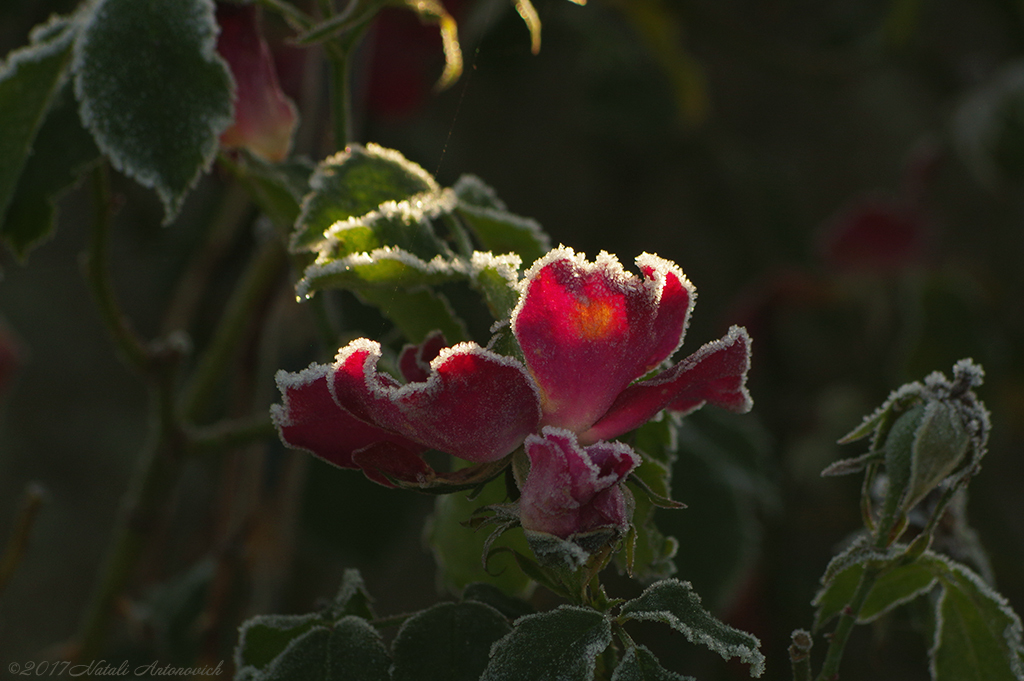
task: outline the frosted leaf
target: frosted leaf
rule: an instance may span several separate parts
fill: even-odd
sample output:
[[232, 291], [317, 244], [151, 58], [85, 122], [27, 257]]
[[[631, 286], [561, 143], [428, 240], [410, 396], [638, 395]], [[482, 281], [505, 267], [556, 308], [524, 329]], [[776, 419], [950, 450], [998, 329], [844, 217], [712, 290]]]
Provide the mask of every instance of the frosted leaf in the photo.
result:
[[489, 252], [476, 252], [472, 253], [469, 269], [470, 280], [473, 287], [482, 293], [491, 314], [500, 323], [508, 320], [512, 310], [519, 301], [518, 272], [521, 260], [517, 254], [508, 254], [496, 256]]
[[284, 651], [292, 640], [306, 633], [316, 626], [320, 626], [322, 622], [316, 613], [300, 615], [261, 615], [248, 620], [241, 625], [237, 644], [234, 655], [234, 663], [240, 674], [246, 668], [258, 675], [264, 669], [279, 655]]
[[51, 236], [56, 224], [58, 200], [100, 156], [91, 136], [81, 125], [71, 86], [66, 83], [52, 102], [45, 119], [35, 138], [31, 154], [25, 163], [0, 228], [0, 233], [17, 256], [24, 259], [30, 250], [38, 246]]
[[73, 69], [82, 122], [115, 167], [143, 185], [155, 189], [164, 204], [166, 224], [176, 216], [187, 193], [210, 166], [218, 150], [218, 136], [232, 123], [233, 80], [225, 63], [215, 52], [217, 31], [212, 0], [98, 0], [75, 45]]
[[304, 198], [289, 248], [294, 252], [316, 251], [328, 238], [327, 233], [338, 223], [365, 218], [381, 210], [385, 203], [390, 207], [382, 209], [391, 214], [413, 216], [420, 210], [419, 217], [430, 216], [430, 212], [440, 210], [454, 200], [441, 197], [441, 188], [430, 174], [418, 165], [407, 160], [399, 152], [371, 144], [364, 147], [354, 144], [319, 163], [310, 181], [311, 192]]
[[55, 18], [32, 32], [32, 44], [11, 52], [0, 66], [0, 157], [3, 161], [0, 165], [0, 222], [4, 236], [10, 239], [9, 228], [4, 219], [40, 128], [52, 103], [62, 86], [72, 57], [73, 42], [78, 32], [78, 21], [64, 18]]
[[480, 681], [588, 681], [593, 679], [597, 657], [612, 643], [611, 624], [603, 614], [592, 609], [563, 605], [551, 611], [525, 616], [516, 621], [514, 629], [492, 646], [490, 661]]
[[760, 642], [755, 636], [727, 625], [715, 618], [702, 607], [700, 598], [693, 590], [691, 584], [674, 579], [660, 581], [647, 588], [638, 598], [626, 602], [621, 608], [620, 616], [632, 619], [663, 622], [682, 634], [692, 643], [703, 645], [727, 659], [736, 657], [751, 666], [750, 675], [759, 678], [764, 672], [765, 657], [759, 650]]
[[503, 615], [490, 606], [482, 603], [469, 601], [460, 603], [441, 603], [415, 614], [403, 623], [396, 636], [392, 648], [394, 659], [391, 681], [477, 681], [487, 665], [491, 646], [510, 631], [511, 627]]
[[331, 624], [314, 627], [304, 634], [291, 640], [285, 650], [270, 663], [257, 678], [263, 681], [334, 681], [338, 679], [358, 679], [362, 681], [389, 681], [390, 658], [378, 632], [363, 619], [353, 616], [348, 616]]
[[430, 285], [463, 279], [468, 276], [468, 265], [462, 259], [449, 259], [439, 255], [427, 262], [403, 249], [386, 246], [364, 253], [357, 253], [340, 258], [319, 260], [306, 269], [302, 279], [295, 285], [298, 298], [307, 298], [317, 291], [334, 288], [356, 289], [380, 287], [388, 289]]
[[488, 208], [503, 211], [507, 209], [506, 205], [497, 195], [496, 191], [477, 176], [470, 174], [463, 174], [452, 188], [463, 206], [472, 206], [482, 208]]
[[982, 680], [987, 681], [1024, 681], [1024, 636], [1020, 617], [1013, 610], [1006, 599], [967, 567], [939, 554], [927, 550], [918, 561], [931, 569], [943, 586], [943, 593], [935, 605], [936, 622], [935, 637], [929, 652], [932, 678], [938, 681]]
[[475, 206], [460, 203], [458, 207], [458, 215], [469, 227], [484, 249], [497, 253], [514, 253], [519, 255], [525, 263], [532, 263], [550, 250], [550, 239], [536, 220], [518, 216], [500, 209]]
[[356, 296], [363, 302], [377, 307], [382, 315], [390, 319], [406, 339], [416, 341], [424, 339], [431, 331], [440, 330], [453, 344], [470, 338], [464, 322], [457, 315], [444, 295], [426, 287], [412, 289], [362, 288], [356, 292]]
[[644, 646], [629, 647], [612, 676], [611, 681], [697, 681], [692, 677], [686, 676], [664, 669], [651, 651]]

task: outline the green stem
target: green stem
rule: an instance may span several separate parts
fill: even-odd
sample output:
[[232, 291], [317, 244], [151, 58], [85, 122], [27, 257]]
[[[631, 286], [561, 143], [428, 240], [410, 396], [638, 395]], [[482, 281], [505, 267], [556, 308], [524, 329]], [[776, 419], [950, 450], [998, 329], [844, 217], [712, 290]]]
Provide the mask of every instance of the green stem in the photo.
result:
[[100, 164], [93, 174], [93, 191], [96, 213], [93, 224], [90, 244], [83, 260], [85, 275], [102, 319], [122, 360], [135, 371], [143, 375], [149, 371], [151, 362], [150, 354], [144, 343], [131, 326], [118, 305], [110, 275], [108, 261], [108, 249], [113, 210], [107, 169], [105, 164]]
[[161, 517], [178, 479], [183, 460], [184, 436], [174, 419], [173, 390], [176, 362], [164, 361], [160, 366], [154, 391], [156, 421], [151, 430], [150, 441], [140, 457], [130, 485], [124, 499], [110, 547], [79, 632], [77, 656], [79, 660], [93, 660], [100, 654], [114, 615], [116, 602], [125, 589]]
[[217, 395], [217, 388], [232, 365], [232, 356], [246, 333], [255, 314], [278, 284], [286, 263], [286, 256], [283, 246], [275, 240], [265, 244], [249, 263], [226, 306], [218, 326], [208, 346], [202, 355], [182, 401], [182, 415], [187, 422], [194, 422], [206, 415]]
[[350, 49], [345, 49], [330, 57], [332, 117], [334, 137], [334, 149], [341, 150], [347, 147], [350, 138], [351, 86], [348, 64]]
[[283, 0], [258, 0], [260, 4], [269, 9], [276, 12], [286, 19], [291, 26], [299, 31], [305, 31], [311, 28], [315, 23], [313, 19], [290, 3]]
[[847, 642], [861, 610], [874, 585], [882, 571], [883, 567], [867, 564], [855, 592], [849, 604], [843, 609], [838, 623], [831, 637], [822, 668], [816, 681], [833, 681], [839, 678], [838, 672]]
[[201, 456], [233, 449], [271, 438], [275, 435], [275, 426], [265, 413], [253, 417], [222, 422], [212, 426], [196, 429], [189, 433], [188, 452], [189, 456]]
[[42, 487], [36, 483], [30, 483], [26, 488], [18, 514], [15, 521], [13, 530], [4, 552], [0, 558], [0, 594], [1, 594], [20, 563], [28, 547], [31, 531], [39, 511], [45, 499], [45, 494]]

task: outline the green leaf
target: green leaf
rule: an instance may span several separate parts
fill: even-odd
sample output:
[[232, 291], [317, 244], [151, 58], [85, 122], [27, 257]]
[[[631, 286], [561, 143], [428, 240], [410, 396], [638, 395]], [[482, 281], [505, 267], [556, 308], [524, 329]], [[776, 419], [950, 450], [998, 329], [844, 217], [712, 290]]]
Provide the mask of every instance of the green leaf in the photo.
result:
[[275, 658], [262, 672], [251, 677], [259, 681], [350, 681], [355, 678], [364, 681], [389, 681], [390, 658], [378, 632], [363, 619], [349, 615], [330, 626], [316, 626], [291, 641], [282, 653]]
[[[937, 580], [928, 567], [915, 562], [885, 571], [877, 579], [868, 595], [857, 619], [858, 624], [871, 622], [888, 613], [897, 607], [931, 591]], [[815, 617], [814, 629], [818, 631], [830, 620], [841, 612], [850, 601], [858, 585], [866, 563], [871, 559], [866, 554], [864, 562], [857, 563], [836, 574], [832, 581], [817, 594], [812, 604], [818, 608]]]
[[292, 640], [323, 624], [320, 618], [316, 613], [301, 615], [261, 615], [248, 620], [240, 627], [239, 638], [235, 653], [235, 661], [237, 669], [248, 668], [263, 670], [288, 647]]
[[365, 148], [355, 144], [321, 162], [310, 180], [311, 192], [303, 202], [290, 246], [293, 252], [317, 251], [327, 239], [327, 234], [336, 223], [363, 220], [372, 213], [379, 213], [383, 208], [391, 214], [417, 220], [433, 217], [454, 207], [454, 196], [443, 191], [431, 175], [418, 165], [407, 160], [398, 152], [369, 143]]
[[557, 679], [561, 681], [589, 681], [594, 678], [596, 659], [611, 642], [611, 624], [603, 614], [592, 609], [563, 605], [551, 611], [523, 617], [516, 622], [513, 630], [494, 645], [491, 660], [479, 681], [543, 681]]
[[496, 256], [488, 252], [473, 252], [470, 265], [470, 279], [472, 287], [482, 294], [489, 311], [496, 321], [505, 321], [509, 319], [512, 311], [520, 299], [518, 270], [521, 263], [519, 256], [512, 254]]
[[524, 264], [528, 265], [550, 250], [550, 239], [535, 220], [518, 216], [511, 213], [488, 208], [483, 208], [460, 204], [457, 210], [459, 216], [476, 237], [484, 249], [497, 254], [514, 253], [520, 256]]
[[[685, 417], [677, 429], [678, 447], [671, 456], [675, 458], [671, 497], [687, 504], [686, 510], [656, 513], [656, 524], [664, 534], [684, 538], [683, 549], [674, 558], [674, 564], [702, 595], [707, 608], [715, 613], [727, 607], [751, 571], [759, 551], [762, 529], [758, 510], [772, 510], [777, 503], [777, 493], [768, 463], [770, 448], [764, 435], [751, 415], [736, 415], [717, 409], [706, 408]], [[693, 551], [687, 547], [701, 547]]]
[[0, 232], [18, 258], [25, 258], [30, 250], [43, 242], [52, 234], [56, 219], [56, 202], [64, 191], [70, 188], [89, 164], [98, 159], [100, 154], [91, 136], [81, 125], [71, 87], [66, 84], [55, 98], [43, 124], [36, 136], [31, 155], [25, 164], [9, 206]]
[[280, 227], [290, 232], [299, 215], [303, 198], [309, 193], [309, 182], [315, 166], [307, 160], [300, 158], [290, 159], [280, 163], [271, 163], [246, 152], [241, 152], [235, 161], [222, 155], [222, 160], [243, 184], [254, 201], [266, 215]]
[[[504, 502], [507, 494], [504, 480], [500, 478], [489, 482], [480, 494], [471, 500], [467, 493], [457, 493], [438, 497], [424, 536], [433, 552], [441, 583], [449, 590], [456, 593], [474, 582], [483, 582], [494, 585], [506, 594], [523, 597], [529, 593], [532, 582], [519, 568], [510, 554], [497, 555], [489, 561], [485, 571], [482, 558], [488, 532], [484, 529], [476, 531], [462, 524], [477, 508]], [[529, 553], [528, 545], [521, 529], [507, 531], [495, 540], [494, 546], [514, 548], [522, 553]]]
[[760, 641], [754, 636], [722, 623], [703, 608], [700, 598], [693, 590], [689, 582], [681, 582], [675, 578], [657, 582], [648, 588], [637, 598], [624, 603], [619, 613], [622, 618], [662, 622], [682, 633], [692, 643], [703, 645], [727, 659], [737, 657], [744, 662], [751, 665], [751, 676], [760, 677], [764, 670], [764, 655], [759, 651]]
[[462, 594], [462, 600], [467, 601], [473, 601], [487, 604], [501, 613], [510, 620], [515, 620], [522, 616], [535, 613], [534, 608], [526, 601], [508, 595], [503, 591], [492, 584], [484, 582], [475, 582], [466, 586]]
[[629, 647], [612, 676], [611, 681], [696, 681], [692, 677], [684, 676], [674, 672], [664, 669], [653, 653], [644, 646]]
[[[0, 67], [0, 157], [3, 161], [0, 165], [0, 224], [6, 237], [11, 240], [5, 218], [37, 134], [55, 97], [59, 91], [72, 57], [73, 42], [77, 32], [77, 23], [64, 18], [57, 18], [33, 31], [30, 45], [12, 52]], [[34, 240], [30, 236], [17, 241], [30, 242]]]
[[446, 299], [441, 295], [427, 288], [420, 288], [412, 290], [394, 289], [366, 289], [359, 290], [358, 296], [365, 303], [376, 306], [384, 316], [388, 317], [411, 343], [421, 343], [429, 333], [435, 330], [441, 330], [450, 346], [467, 339], [468, 333], [463, 322], [458, 318]]
[[230, 125], [233, 116], [231, 75], [225, 63], [215, 52], [217, 30], [212, 0], [98, 0], [76, 43], [74, 65], [76, 94], [80, 102], [82, 122], [117, 169], [158, 193], [165, 207], [165, 224], [177, 215], [185, 196], [211, 164], [217, 151], [219, 135]]
[[936, 603], [936, 634], [930, 652], [932, 678], [938, 681], [1006, 681], [1024, 679], [1024, 646], [1021, 620], [1004, 598], [967, 567], [929, 551], [922, 555], [919, 561], [937, 576], [943, 588], [943, 593]]
[[490, 606], [475, 602], [441, 603], [416, 614], [406, 621], [398, 632], [392, 647], [394, 662], [391, 681], [477, 681], [487, 665], [491, 646], [510, 631], [511, 627], [503, 615]]
[[353, 615], [366, 619], [373, 619], [374, 615], [372, 608], [373, 600], [368, 591], [359, 571], [355, 569], [346, 569], [343, 578], [342, 583], [332, 605], [331, 612], [334, 619], [349, 615]]
[[334, 260], [328, 259], [316, 262], [305, 270], [303, 278], [295, 285], [298, 297], [311, 297], [316, 291], [336, 288], [355, 290], [409, 288], [419, 286], [428, 286], [467, 278], [467, 267], [461, 260], [436, 257], [427, 263], [410, 252], [395, 248], [386, 247], [376, 249], [368, 253], [358, 253]]
[[551, 246], [549, 237], [535, 220], [518, 216], [508, 212], [494, 190], [477, 177], [470, 175], [462, 175], [453, 188], [458, 200], [457, 213], [474, 234], [484, 249], [497, 254], [514, 253], [519, 255], [523, 264], [529, 264], [550, 250]]

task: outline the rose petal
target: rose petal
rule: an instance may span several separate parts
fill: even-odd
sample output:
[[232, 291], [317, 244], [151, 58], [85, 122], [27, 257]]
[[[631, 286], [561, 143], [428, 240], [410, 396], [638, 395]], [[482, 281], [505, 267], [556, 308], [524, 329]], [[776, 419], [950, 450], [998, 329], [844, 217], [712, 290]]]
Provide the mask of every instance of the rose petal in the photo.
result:
[[280, 88], [270, 51], [258, 28], [256, 6], [219, 3], [217, 7], [217, 21], [220, 28], [217, 50], [229, 65], [236, 84], [234, 104], [235, 114], [234, 122], [221, 136], [220, 141], [224, 148], [245, 148], [269, 161], [277, 162], [287, 157], [297, 122], [296, 108]]
[[536, 429], [540, 416], [536, 390], [524, 367], [513, 359], [496, 354], [473, 343], [463, 343], [443, 350], [430, 364], [430, 374], [426, 381], [400, 385], [388, 375], [377, 373], [376, 366], [381, 354], [379, 343], [366, 339], [357, 339], [339, 352], [330, 386], [337, 403], [358, 417], [387, 430], [398, 433], [427, 447], [444, 451], [466, 460], [477, 462], [496, 461], [516, 448], [526, 435]]
[[633, 381], [654, 368], [680, 346], [695, 295], [693, 287], [675, 264], [647, 253], [636, 259], [644, 275], [642, 279], [624, 271], [615, 257], [602, 252], [592, 264], [566, 247], [558, 247], [534, 263], [524, 278], [522, 298], [512, 314], [512, 327], [524, 353], [527, 366], [541, 388], [544, 423], [582, 433], [606, 412], [620, 392]]
[[745, 384], [750, 361], [750, 340], [744, 328], [733, 326], [724, 338], [705, 344], [696, 352], [652, 379], [636, 383], [624, 390], [601, 420], [580, 437], [580, 442], [587, 443], [616, 437], [643, 424], [664, 408], [682, 412], [691, 412], [709, 403], [737, 412], [747, 412], [753, 405]]
[[446, 345], [446, 339], [440, 330], [431, 332], [420, 345], [406, 344], [403, 348], [399, 360], [399, 368], [407, 382], [422, 382], [428, 379], [430, 368], [430, 363]]
[[[416, 481], [416, 474], [430, 470], [418, 455], [426, 449], [399, 435], [384, 430], [359, 419], [339, 407], [329, 392], [328, 379], [333, 367], [313, 364], [299, 373], [279, 371], [275, 379], [283, 397], [283, 404], [271, 405], [271, 415], [282, 441], [291, 447], [305, 450], [334, 465], [345, 468], [363, 468], [366, 475], [375, 481], [388, 486], [393, 486], [378, 470], [388, 471], [396, 478]], [[363, 453], [362, 461], [373, 462], [373, 467], [363, 467], [359, 453]], [[388, 463], [381, 461], [385, 452], [394, 460]], [[404, 478], [403, 471], [412, 476]], [[372, 449], [372, 454], [366, 454], [368, 448]]]
[[525, 445], [531, 464], [519, 503], [521, 524], [525, 530], [550, 534], [561, 538], [606, 527], [627, 528], [629, 520], [624, 496], [619, 484], [641, 461], [628, 445], [617, 442], [600, 442], [585, 448], [580, 446], [573, 432], [548, 426], [543, 428], [542, 436], [532, 435], [526, 438]]

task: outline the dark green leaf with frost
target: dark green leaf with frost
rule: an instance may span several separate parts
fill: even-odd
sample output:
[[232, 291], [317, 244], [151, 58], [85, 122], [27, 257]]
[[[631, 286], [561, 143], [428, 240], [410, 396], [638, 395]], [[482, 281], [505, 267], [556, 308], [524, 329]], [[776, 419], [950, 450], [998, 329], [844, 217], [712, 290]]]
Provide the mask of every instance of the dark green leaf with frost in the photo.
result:
[[217, 31], [212, 0], [98, 0], [76, 43], [74, 67], [76, 94], [80, 102], [82, 122], [115, 167], [143, 185], [155, 189], [165, 206], [165, 224], [176, 216], [187, 193], [210, 166], [218, 150], [219, 136], [233, 119], [232, 78], [226, 63], [215, 52]]
[[74, 39], [77, 33], [77, 22], [59, 17], [36, 29], [32, 35], [32, 44], [10, 53], [0, 68], [0, 160], [0, 224], [3, 228], [3, 234], [21, 256], [27, 244], [39, 239], [30, 234], [13, 235], [5, 218], [40, 128], [54, 99], [59, 91], [72, 57]]
[[965, 427], [959, 410], [951, 403], [944, 401], [932, 401], [927, 404], [919, 427], [915, 436], [909, 486], [905, 506], [909, 509], [917, 504], [959, 466], [969, 450], [971, 438]]
[[3, 237], [17, 256], [24, 258], [30, 250], [45, 241], [53, 232], [57, 215], [56, 203], [62, 193], [71, 187], [88, 165], [99, 158], [99, 151], [88, 132], [81, 125], [78, 114], [78, 107], [69, 85], [65, 85], [54, 101], [37, 135], [30, 156], [25, 164], [3, 222], [2, 231]]
[[346, 569], [338, 592], [331, 606], [331, 614], [336, 618], [348, 615], [353, 615], [367, 619], [372, 619], [374, 615], [371, 605], [373, 601], [358, 570], [354, 569]]
[[392, 321], [410, 343], [420, 343], [431, 331], [441, 330], [450, 346], [467, 339], [468, 335], [464, 324], [455, 314], [447, 300], [441, 295], [427, 288], [419, 288], [411, 290], [367, 288], [360, 290], [359, 297], [364, 302], [378, 307], [381, 313]]
[[444, 194], [432, 176], [421, 167], [405, 159], [399, 152], [370, 144], [365, 147], [353, 145], [320, 163], [310, 181], [311, 193], [304, 199], [290, 247], [294, 252], [317, 251], [326, 238], [325, 234], [337, 223], [364, 218], [387, 204], [394, 210], [424, 218], [432, 217], [442, 210]]
[[590, 681], [594, 676], [596, 658], [611, 644], [611, 624], [603, 614], [592, 609], [563, 605], [551, 611], [523, 617], [516, 621], [514, 629], [494, 645], [491, 659], [480, 681]]
[[936, 634], [930, 651], [932, 678], [937, 681], [1021, 681], [1024, 677], [1024, 644], [1020, 617], [1013, 611], [1006, 599], [968, 568], [945, 557], [928, 551], [918, 561], [933, 572], [943, 586], [943, 592], [936, 604]]
[[883, 516], [890, 516], [902, 507], [906, 510], [903, 503], [907, 494], [911, 479], [911, 470], [915, 437], [925, 411], [924, 405], [917, 405], [897, 418], [886, 438], [884, 445], [886, 471], [889, 481], [883, 508]]
[[[858, 617], [858, 623], [872, 622], [897, 607], [931, 591], [937, 579], [928, 568], [918, 563], [912, 563], [886, 570], [876, 581], [868, 595]], [[817, 632], [849, 604], [858, 585], [869, 557], [865, 556], [866, 561], [851, 565], [834, 576], [831, 582], [818, 593], [812, 603], [817, 609], [814, 628]]]
[[316, 613], [301, 615], [264, 615], [255, 617], [245, 622], [239, 630], [239, 639], [236, 647], [235, 656], [236, 667], [240, 670], [247, 667], [261, 672], [272, 663], [274, 659], [281, 655], [292, 641], [324, 623]]
[[348, 616], [328, 626], [317, 626], [291, 641], [282, 653], [275, 658], [262, 672], [252, 677], [259, 681], [353, 681], [389, 681], [390, 658], [378, 632], [363, 619], [353, 616]]
[[689, 583], [671, 579], [657, 582], [648, 588], [637, 598], [626, 602], [620, 610], [620, 618], [662, 622], [681, 633], [692, 643], [703, 645], [727, 659], [736, 657], [751, 666], [750, 674], [755, 677], [760, 677], [764, 670], [764, 655], [759, 651], [760, 641], [754, 636], [725, 624], [713, 616], [702, 606], [700, 598]]
[[686, 676], [664, 669], [653, 653], [643, 645], [628, 648], [612, 676], [611, 681], [696, 681], [691, 677]]
[[460, 205], [481, 208], [487, 208], [502, 211], [506, 210], [507, 206], [497, 195], [496, 191], [477, 176], [469, 174], [463, 174], [452, 188], [459, 200]]
[[511, 627], [505, 617], [492, 607], [478, 602], [442, 603], [416, 614], [406, 621], [398, 632], [392, 647], [394, 662], [391, 681], [477, 681], [487, 665], [491, 646], [510, 631]]

